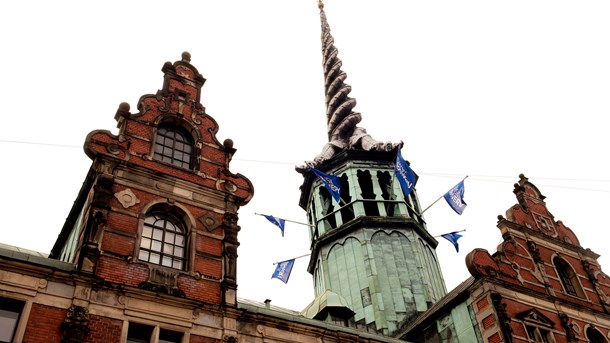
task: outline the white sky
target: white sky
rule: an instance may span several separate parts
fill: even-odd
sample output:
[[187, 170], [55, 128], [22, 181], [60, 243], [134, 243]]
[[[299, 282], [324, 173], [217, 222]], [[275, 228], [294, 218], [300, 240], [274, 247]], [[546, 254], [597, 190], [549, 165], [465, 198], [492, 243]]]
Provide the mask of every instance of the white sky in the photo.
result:
[[[271, 278], [273, 263], [310, 252], [306, 226], [288, 223], [284, 239], [277, 228], [254, 212], [270, 214], [296, 221], [305, 221], [305, 213], [298, 205], [302, 178], [293, 167], [316, 156], [326, 141], [319, 16], [315, 0], [151, 1], [19, 1], [6, 2], [0, 13], [0, 63], [3, 67], [0, 83], [0, 154], [4, 157], [0, 177], [0, 242], [45, 252], [49, 252], [91, 164], [81, 148], [87, 133], [98, 128], [116, 131], [113, 117], [120, 102], [127, 101], [135, 111], [140, 95], [155, 93], [162, 85], [162, 64], [179, 60], [183, 51], [190, 51], [193, 64], [208, 81], [203, 88], [202, 103], [219, 124], [218, 140], [232, 138], [238, 150], [230, 171], [248, 176], [255, 186], [255, 198], [240, 210], [238, 296], [299, 310], [313, 299], [312, 277], [306, 272], [307, 258], [298, 259], [288, 285]], [[363, 114], [361, 125], [377, 140], [406, 142], [402, 154], [420, 176], [416, 189], [425, 208], [467, 174], [465, 199], [469, 207], [458, 217], [442, 199], [424, 214], [432, 235], [466, 229], [457, 255], [452, 245], [441, 237], [437, 250], [449, 291], [468, 276], [463, 257], [475, 247], [494, 251], [501, 239], [495, 217], [517, 202], [511, 190], [522, 172], [546, 195], [550, 211], [578, 234], [582, 245], [602, 255], [599, 262], [610, 271], [609, 232], [606, 215], [610, 202], [609, 134], [606, 115], [610, 112], [610, 1], [481, 1], [327, 0], [325, 9], [353, 97], [359, 101], [355, 109]]]

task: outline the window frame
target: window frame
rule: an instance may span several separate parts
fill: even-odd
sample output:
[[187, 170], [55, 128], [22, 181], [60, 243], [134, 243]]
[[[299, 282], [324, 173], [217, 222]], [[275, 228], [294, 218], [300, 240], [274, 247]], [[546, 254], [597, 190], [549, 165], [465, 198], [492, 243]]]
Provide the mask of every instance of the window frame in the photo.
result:
[[[162, 327], [159, 325], [154, 325], [133, 321], [125, 321], [124, 330], [125, 343], [146, 343], [150, 342], [169, 343], [180, 343], [185, 342], [185, 337], [188, 337], [188, 332]], [[130, 329], [132, 325], [136, 326], [145, 331], [136, 333], [139, 337], [130, 337]], [[167, 334], [180, 336], [178, 341], [165, 340], [168, 337], [162, 338], [163, 335], [169, 335]], [[141, 337], [141, 334], [148, 337]]]
[[[178, 271], [188, 271], [189, 263], [189, 225], [175, 208], [167, 206], [154, 206], [143, 216], [140, 227], [138, 248], [136, 253], [136, 257], [139, 262], [147, 263], [162, 268], [166, 268]], [[176, 248], [182, 249], [182, 257], [174, 253]], [[177, 230], [167, 230], [166, 227], [169, 222]], [[158, 262], [150, 259], [153, 254], [158, 255]], [[163, 264], [168, 257], [171, 265]], [[182, 240], [182, 244], [177, 244], [178, 237]], [[153, 246], [154, 242], [158, 244], [158, 249]], [[170, 236], [173, 237], [171, 241], [165, 239]], [[163, 222], [161, 226], [156, 225], [159, 221]], [[175, 267], [176, 262], [180, 263], [180, 267]], [[160, 234], [162, 239], [158, 239]], [[144, 257], [146, 253], [148, 256]]]
[[557, 274], [557, 278], [558, 278], [562, 286], [562, 290], [564, 294], [572, 296], [581, 298], [585, 298], [586, 296], [582, 287], [580, 283], [578, 274], [576, 273], [574, 269], [568, 261], [560, 256], [557, 255], [552, 258], [553, 265]]
[[[585, 337], [587, 341], [587, 342], [598, 343], [607, 343], [608, 339], [604, 336], [602, 332], [601, 332], [595, 327], [591, 325], [589, 325], [585, 330]], [[604, 340], [600, 342], [599, 339], [600, 339]], [[595, 337], [591, 336], [595, 335]], [[594, 339], [596, 340], [591, 340]]]
[[[151, 153], [152, 159], [159, 162], [168, 164], [182, 169], [193, 170], [197, 161], [198, 150], [196, 147], [196, 138], [193, 134], [193, 132], [179, 123], [169, 122], [161, 122], [155, 129], [154, 137], [152, 142]], [[188, 159], [179, 156], [188, 155]], [[191, 152], [186, 151], [188, 146]], [[180, 139], [176, 138], [179, 134]]]
[[[16, 298], [6, 297], [2, 296], [4, 297], [0, 297], [0, 310], [2, 310], [11, 313], [16, 313], [17, 317], [15, 320], [11, 336], [11, 340], [8, 342], [20, 342], [23, 338], [24, 333], [28, 318], [31, 306], [31, 303], [25, 300]], [[18, 312], [15, 307], [20, 307]]]

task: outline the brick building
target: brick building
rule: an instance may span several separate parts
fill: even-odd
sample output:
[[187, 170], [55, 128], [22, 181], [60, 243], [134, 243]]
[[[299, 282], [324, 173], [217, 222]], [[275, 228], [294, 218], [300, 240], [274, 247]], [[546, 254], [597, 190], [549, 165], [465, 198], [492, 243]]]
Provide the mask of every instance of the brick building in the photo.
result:
[[[116, 112], [118, 135], [102, 130], [90, 132], [83, 147], [93, 163], [49, 257], [11, 246], [0, 246], [0, 342], [178, 342], [182, 343], [253, 342], [486, 342], [608, 342], [610, 335], [610, 281], [597, 262], [598, 255], [580, 246], [575, 233], [551, 215], [538, 188], [522, 176], [514, 188], [518, 203], [497, 221], [503, 240], [494, 254], [477, 248], [468, 255], [466, 265], [472, 276], [447, 294], [436, 251], [437, 241], [427, 230], [415, 188], [408, 194], [391, 178], [402, 143], [384, 143], [371, 137], [359, 124], [362, 115], [353, 111], [354, 104], [322, 6], [320, 2], [327, 116], [328, 140], [319, 155], [296, 170], [304, 175], [300, 202], [311, 228], [311, 257], [308, 270], [314, 277], [315, 299], [301, 312], [237, 298], [238, 210], [254, 196], [253, 183], [245, 176], [231, 172], [230, 163], [236, 151], [231, 140], [217, 141], [218, 125], [201, 104], [201, 89], [206, 81], [191, 63], [191, 56], [184, 52], [180, 61], [163, 64], [163, 85], [157, 93], [141, 96], [135, 112], [124, 102]], [[312, 171], [312, 167], [337, 176], [341, 190], [337, 201]]]
[[237, 302], [236, 265], [238, 243], [238, 209], [247, 204], [254, 194], [252, 183], [245, 176], [232, 173], [229, 168], [235, 149], [231, 140], [220, 142], [216, 139], [218, 125], [200, 103], [201, 89], [205, 80], [190, 62], [190, 54], [183, 53], [181, 61], [163, 64], [163, 86], [157, 93], [142, 96], [137, 104], [138, 112], [132, 113], [128, 104], [122, 102], [115, 116], [119, 131], [117, 136], [105, 130], [92, 131], [86, 138], [84, 149], [93, 163], [49, 257], [4, 245], [0, 250], [0, 342], [178, 342], [187, 343], [238, 342], [291, 341], [312, 342], [324, 338], [325, 342], [351, 341], [358, 342], [397, 342], [394, 338], [375, 335], [305, 317], [299, 313], [249, 301]]
[[600, 255], [581, 246], [576, 234], [561, 221], [557, 221], [549, 210], [539, 189], [524, 176], [520, 175], [519, 182], [514, 185], [517, 203], [506, 211], [506, 217], [498, 216], [498, 226], [503, 240], [493, 254], [483, 249], [475, 249], [466, 256], [466, 264], [471, 276], [432, 307], [429, 311], [405, 326], [396, 336], [415, 342], [557, 342], [592, 342], [597, 343], [610, 341], [610, 277], [604, 273], [597, 260]]

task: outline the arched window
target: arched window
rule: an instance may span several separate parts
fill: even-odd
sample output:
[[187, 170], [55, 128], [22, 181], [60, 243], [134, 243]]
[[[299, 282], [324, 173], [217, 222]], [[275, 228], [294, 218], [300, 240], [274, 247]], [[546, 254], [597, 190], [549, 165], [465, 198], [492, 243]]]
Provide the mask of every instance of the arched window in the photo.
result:
[[186, 247], [186, 233], [185, 227], [178, 218], [166, 211], [155, 211], [146, 216], [143, 226], [139, 254], [139, 260], [163, 266], [183, 270], [185, 265]]
[[586, 336], [589, 343], [607, 343], [608, 341], [600, 332], [593, 327], [588, 327], [586, 331]]
[[584, 297], [584, 293], [578, 281], [578, 277], [568, 262], [561, 258], [556, 256], [553, 260], [558, 275], [561, 282], [566, 293], [575, 296]]
[[157, 131], [154, 150], [154, 158], [161, 161], [183, 168], [192, 169], [194, 150], [194, 144], [192, 136], [185, 130], [180, 127], [167, 125], [168, 126], [161, 126]]

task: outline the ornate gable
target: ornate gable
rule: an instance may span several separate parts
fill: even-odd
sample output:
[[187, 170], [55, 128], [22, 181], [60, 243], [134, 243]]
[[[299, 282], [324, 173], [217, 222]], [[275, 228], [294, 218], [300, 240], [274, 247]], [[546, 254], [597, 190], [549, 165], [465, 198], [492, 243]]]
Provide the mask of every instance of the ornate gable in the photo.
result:
[[507, 220], [525, 227], [535, 232], [540, 233], [573, 245], [580, 246], [578, 239], [571, 229], [567, 227], [560, 221], [555, 221], [554, 217], [548, 209], [544, 200], [545, 198], [534, 184], [533, 184], [521, 173], [519, 177], [519, 182], [514, 185], [514, 192], [519, 203], [506, 211]]
[[[241, 175], [230, 173], [229, 164], [235, 152], [232, 140], [226, 139], [222, 144], [217, 140], [218, 123], [208, 115], [200, 102], [201, 90], [205, 80], [195, 67], [190, 64], [190, 53], [184, 52], [181, 60], [173, 63], [166, 62], [162, 69], [164, 76], [163, 88], [156, 93], [142, 96], [137, 105], [138, 113], [131, 113], [129, 104], [125, 103], [120, 104], [115, 116], [120, 134], [115, 135], [105, 130], [97, 130], [90, 133], [87, 137], [84, 147], [86, 153], [91, 159], [101, 156], [117, 159], [174, 176], [189, 182], [235, 196], [241, 205], [247, 203], [253, 195], [253, 187], [249, 180]], [[173, 146], [168, 148], [179, 149], [172, 157], [163, 152], [163, 135], [172, 138], [182, 132], [185, 140], [191, 139], [192, 151]], [[167, 131], [163, 128], [168, 126], [177, 131]]]

